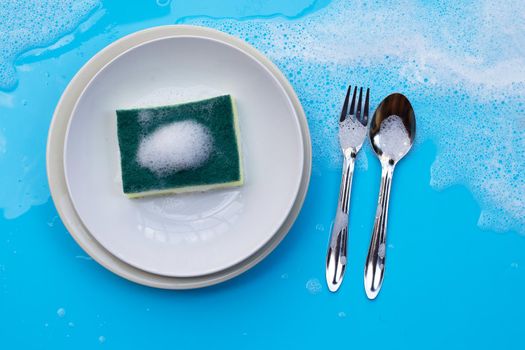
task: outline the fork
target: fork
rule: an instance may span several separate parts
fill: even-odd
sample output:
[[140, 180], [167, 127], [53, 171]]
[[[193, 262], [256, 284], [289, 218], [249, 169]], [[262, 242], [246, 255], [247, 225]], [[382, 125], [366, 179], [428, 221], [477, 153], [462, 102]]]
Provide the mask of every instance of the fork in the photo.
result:
[[347, 90], [341, 114], [339, 120], [339, 139], [344, 159], [337, 210], [332, 228], [330, 240], [326, 260], [326, 279], [330, 292], [336, 292], [341, 285], [346, 267], [347, 259], [348, 219], [348, 215], [350, 200], [350, 196], [355, 159], [366, 137], [369, 112], [369, 90], [367, 87], [365, 100], [363, 110], [362, 107], [362, 97], [363, 87], [359, 88], [359, 95], [356, 108], [356, 103], [357, 85], [354, 89], [351, 101], [350, 103], [351, 85]]

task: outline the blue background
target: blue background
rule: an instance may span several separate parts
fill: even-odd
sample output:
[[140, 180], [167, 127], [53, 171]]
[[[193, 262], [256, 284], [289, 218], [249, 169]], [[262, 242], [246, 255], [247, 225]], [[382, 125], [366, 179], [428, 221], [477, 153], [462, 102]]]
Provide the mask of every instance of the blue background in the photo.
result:
[[[437, 153], [436, 142], [425, 138], [396, 168], [390, 209], [387, 270], [385, 282], [377, 301], [368, 301], [363, 290], [363, 268], [373, 221], [380, 174], [379, 164], [366, 146], [368, 168], [358, 167], [354, 177], [350, 223], [349, 264], [342, 289], [336, 294], [329, 293], [324, 282], [324, 260], [331, 221], [335, 208], [341, 170], [322, 157], [319, 146], [314, 147], [314, 164], [309, 191], [301, 214], [287, 237], [268, 258], [246, 273], [221, 285], [193, 291], [164, 291], [136, 285], [111, 273], [86, 256], [62, 225], [52, 202], [47, 196], [20, 216], [0, 218], [0, 347], [4, 349], [134, 348], [158, 347], [177, 348], [227, 348], [342, 347], [346, 348], [451, 349], [522, 349], [525, 284], [525, 240], [516, 232], [498, 233], [477, 228], [480, 206], [466, 186], [454, 186], [439, 192], [430, 186], [431, 168]], [[255, 2], [215, 1], [178, 2], [172, 6], [159, 6], [154, 2], [103, 1], [102, 6], [105, 12], [90, 29], [78, 32], [70, 43], [37, 56], [21, 57], [16, 64], [31, 68], [18, 71], [18, 86], [0, 96], [13, 102], [8, 107], [0, 105], [0, 127], [8, 142], [7, 156], [11, 150], [36, 155], [27, 166], [31, 176], [22, 176], [10, 168], [28, 160], [14, 156], [4, 159], [0, 171], [0, 188], [6, 192], [10, 183], [20, 182], [19, 191], [47, 191], [45, 168], [45, 146], [48, 128], [54, 108], [67, 84], [81, 66], [107, 44], [129, 33], [155, 25], [192, 22], [192, 18], [227, 18], [237, 21], [265, 20], [293, 21], [329, 6], [329, 1], [296, 0]], [[314, 145], [320, 142], [313, 116], [316, 106], [303, 92], [305, 88], [288, 65], [277, 61], [296, 89], [311, 123]], [[437, 106], [428, 104], [428, 96], [412, 93], [416, 115], [428, 113]], [[373, 70], [354, 72], [352, 79], [374, 86], [374, 74]], [[453, 110], [456, 106], [444, 96], [441, 108]], [[337, 99], [344, 93], [344, 85], [333, 88]], [[386, 93], [402, 86], [377, 88]], [[382, 96], [375, 94], [372, 106], [376, 105]], [[339, 105], [329, 109], [335, 115]]]

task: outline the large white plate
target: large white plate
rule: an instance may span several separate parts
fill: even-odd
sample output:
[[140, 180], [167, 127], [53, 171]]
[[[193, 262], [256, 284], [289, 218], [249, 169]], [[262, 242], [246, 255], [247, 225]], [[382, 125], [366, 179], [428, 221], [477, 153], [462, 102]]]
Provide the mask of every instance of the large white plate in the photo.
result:
[[[303, 112], [292, 89], [280, 72], [258, 52], [243, 42], [217, 31], [189, 26], [170, 26], [156, 28], [133, 34], [111, 45], [96, 56], [78, 73], [65, 92], [56, 110], [48, 141], [48, 169], [51, 191], [61, 217], [74, 237], [89, 254], [106, 267], [122, 276], [140, 283], [165, 288], [189, 288], [213, 284], [232, 277], [251, 267], [269, 253], [284, 236], [293, 222], [302, 204], [309, 179], [311, 156], [309, 135]], [[236, 66], [249, 70], [253, 77], [243, 75], [242, 82], [236, 90], [232, 74], [210, 84], [210, 79], [200, 81], [192, 80], [190, 95], [196, 92], [230, 92], [238, 97], [247, 173], [247, 185], [241, 190], [225, 191], [189, 197], [169, 197], [132, 203], [126, 199], [125, 209], [140, 213], [139, 218], [131, 218], [137, 225], [134, 230], [123, 232], [117, 241], [129, 244], [133, 240], [153, 249], [146, 252], [146, 264], [151, 264], [144, 269], [158, 273], [153, 274], [137, 269], [121, 260], [122, 252], [118, 248], [113, 255], [94, 239], [95, 230], [86, 230], [73, 209], [65, 187], [61, 155], [64, 140], [65, 126], [81, 91], [102, 66], [130, 48], [140, 46], [123, 55], [124, 59], [133, 52], [147, 56], [149, 52], [140, 48], [158, 44], [158, 49], [170, 42], [191, 45], [197, 41], [213, 48], [213, 56], [222, 57], [213, 64], [227, 64], [229, 59], [233, 59]], [[130, 102], [136, 92], [115, 92], [113, 88], [120, 85], [113, 80], [102, 92], [106, 96], [98, 95], [96, 102], [105, 101], [97, 111], [96, 103], [90, 103], [90, 116], [83, 119], [81, 139], [92, 141], [73, 143], [85, 152], [96, 154], [103, 148], [108, 155], [111, 150], [111, 135], [85, 134], [91, 125], [96, 125], [97, 115], [101, 126], [105, 115], [110, 120], [117, 100], [120, 109], [125, 102], [136, 103], [155, 90], [163, 88], [161, 99], [187, 98], [176, 83], [181, 76], [170, 75], [169, 70], [155, 64], [149, 69], [150, 78], [157, 79], [156, 84], [142, 90], [142, 97]], [[65, 162], [75, 162], [86, 171], [79, 176], [68, 174], [69, 180], [83, 179], [81, 187], [89, 189], [81, 195], [96, 202], [95, 190], [102, 191], [103, 187], [91, 179], [99, 174], [98, 162], [105, 157], [88, 157], [82, 152], [85, 161], [78, 159]], [[204, 216], [212, 217], [222, 212], [235, 223], [228, 227], [243, 227], [244, 232], [238, 231], [233, 240], [228, 238], [234, 230], [225, 230], [224, 222], [210, 230], [182, 230], [182, 221], [201, 222], [203, 205], [208, 207]], [[255, 164], [249, 160], [264, 148], [249, 141], [248, 135], [257, 135], [256, 129], [274, 141], [263, 143], [272, 153], [277, 151], [273, 144], [279, 145], [276, 159], [266, 157], [262, 164]], [[253, 104], [265, 111], [264, 118], [275, 122], [266, 126], [242, 122], [243, 117]], [[118, 166], [112, 169], [107, 163], [103, 166], [111, 181], [104, 184], [113, 188], [106, 195], [112, 198], [119, 193]], [[246, 201], [260, 186], [285, 200], [274, 202], [274, 197], [264, 197], [263, 205]], [[129, 81], [147, 73], [148, 69], [141, 67], [127, 76], [117, 69], [110, 77]], [[259, 230], [262, 221], [240, 221], [249, 212], [256, 219], [268, 213], [274, 213], [271, 219], [263, 222], [269, 230]], [[110, 215], [100, 231], [114, 235], [112, 228], [120, 222], [119, 217]], [[172, 61], [176, 58], [166, 45], [164, 54], [155, 57], [170, 56], [171, 69], [177, 71]], [[177, 232], [157, 224], [167, 220], [181, 230]], [[282, 129], [287, 137], [300, 141], [294, 148], [281, 134]], [[172, 258], [171, 252], [186, 254], [184, 259]], [[243, 209], [237, 219], [232, 219], [240, 203]], [[293, 171], [287, 170], [279, 174], [277, 168], [289, 169], [287, 163], [293, 164]], [[203, 65], [201, 70], [209, 75], [214, 69]], [[272, 166], [262, 172], [254, 171], [264, 164]], [[288, 115], [288, 119], [271, 118], [276, 112], [283, 116]], [[178, 278], [160, 276], [156, 274], [180, 276], [203, 276]], [[165, 263], [165, 258], [173, 259], [175, 267]], [[217, 254], [216, 249], [237, 253]], [[176, 208], [183, 204], [187, 207], [183, 213]], [[283, 183], [287, 185], [277, 191], [271, 190]], [[158, 260], [156, 251], [166, 255]], [[105, 161], [111, 163], [114, 159], [107, 155]], [[118, 205], [113, 205], [110, 210], [121, 210]], [[88, 86], [99, 84], [98, 77]], [[71, 135], [75, 129], [74, 117], [71, 127]], [[96, 208], [97, 216], [106, 212]], [[169, 81], [163, 79], [166, 74], [173, 79]], [[254, 83], [257, 91], [250, 95]], [[97, 205], [108, 205], [103, 201], [97, 201]], [[281, 106], [266, 107], [276, 102]], [[83, 103], [80, 98], [77, 111]], [[273, 102], [264, 98], [268, 94]], [[195, 221], [193, 214], [201, 216]], [[103, 72], [116, 64], [110, 64]], [[282, 189], [287, 196], [280, 195]], [[88, 96], [89, 86], [84, 97]]]

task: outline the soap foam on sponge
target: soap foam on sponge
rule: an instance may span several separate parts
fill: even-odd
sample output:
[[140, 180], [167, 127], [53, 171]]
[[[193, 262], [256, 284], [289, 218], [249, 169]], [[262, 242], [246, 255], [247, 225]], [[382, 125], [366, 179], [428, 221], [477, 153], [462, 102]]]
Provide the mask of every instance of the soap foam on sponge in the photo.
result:
[[193, 120], [184, 120], [171, 123], [162, 127], [142, 139], [137, 154], [137, 160], [140, 165], [150, 170], [160, 177], [165, 175], [183, 170], [191, 169], [195, 169], [203, 165], [210, 156], [213, 148], [213, 139], [211, 134], [207, 127]]

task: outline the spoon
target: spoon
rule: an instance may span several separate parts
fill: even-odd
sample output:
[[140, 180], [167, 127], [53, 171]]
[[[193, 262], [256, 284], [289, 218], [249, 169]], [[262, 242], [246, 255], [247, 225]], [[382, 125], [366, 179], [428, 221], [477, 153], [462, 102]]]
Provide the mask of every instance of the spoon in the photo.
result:
[[377, 207], [372, 236], [365, 266], [364, 277], [365, 292], [369, 299], [375, 299], [381, 288], [384, 276], [386, 249], [386, 233], [389, 199], [393, 173], [397, 162], [404, 157], [411, 147], [415, 138], [416, 124], [414, 111], [408, 99], [403, 94], [395, 93], [386, 97], [380, 104], [373, 115], [370, 125], [369, 136], [373, 149], [380, 161], [382, 168], [381, 182]]

